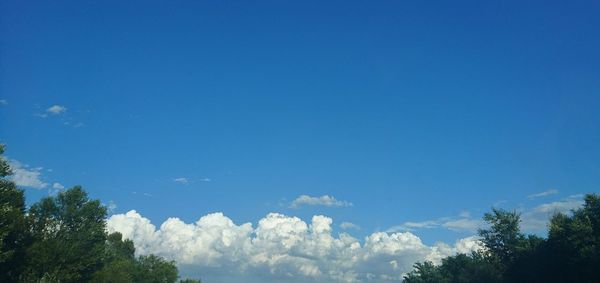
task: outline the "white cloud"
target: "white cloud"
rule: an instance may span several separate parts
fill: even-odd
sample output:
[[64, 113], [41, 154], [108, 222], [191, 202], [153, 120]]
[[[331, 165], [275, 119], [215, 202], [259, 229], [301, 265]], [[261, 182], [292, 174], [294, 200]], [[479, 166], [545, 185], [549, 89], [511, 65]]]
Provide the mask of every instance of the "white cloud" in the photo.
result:
[[416, 222], [406, 222], [400, 225], [394, 226], [388, 229], [387, 232], [410, 231], [415, 231], [421, 229], [427, 229], [442, 228], [458, 232], [464, 231], [467, 232], [476, 232], [478, 228], [482, 226], [482, 221], [470, 218], [470, 214], [465, 213], [461, 212], [459, 218], [443, 217], [435, 220], [431, 220]]
[[314, 197], [306, 195], [301, 195], [293, 201], [289, 207], [292, 208], [298, 208], [303, 205], [318, 206], [337, 207], [341, 207], [352, 206], [354, 205], [350, 202], [335, 199], [334, 197], [328, 195], [324, 195], [319, 197]]
[[63, 190], [65, 187], [61, 184], [57, 182], [56, 182], [52, 184], [52, 188], [58, 190]]
[[43, 168], [39, 167], [35, 168], [31, 168], [27, 166], [16, 160], [9, 160], [9, 164], [13, 173], [11, 178], [15, 183], [18, 186], [33, 188], [38, 189], [43, 189], [49, 185], [41, 180], [41, 172]]
[[459, 213], [459, 217], [467, 218], [471, 217], [471, 215], [469, 211], [462, 211]]
[[0, 105], [8, 105], [8, 101], [5, 99], [0, 99]]
[[468, 218], [464, 218], [460, 219], [447, 221], [446, 222], [441, 224], [441, 226], [447, 229], [454, 231], [461, 231], [476, 232], [478, 228], [480, 228], [483, 224], [481, 220], [477, 220]]
[[48, 191], [49, 195], [54, 196], [55, 196], [65, 188], [63, 185], [57, 182], [54, 182], [51, 187]]
[[[534, 207], [518, 209], [521, 216], [521, 230], [526, 233], [537, 233], [546, 231], [550, 219], [556, 213], [564, 213], [569, 214], [573, 210], [581, 207], [584, 203], [583, 199], [584, 195], [579, 194], [570, 196], [562, 200], [558, 201], [541, 204]], [[485, 222], [478, 218], [472, 218], [469, 212], [461, 212], [458, 217], [444, 217], [433, 220], [422, 221], [418, 222], [405, 222], [400, 225], [394, 226], [386, 230], [387, 232], [414, 231], [421, 229], [429, 229], [442, 228], [458, 232], [469, 232], [474, 233], [480, 228], [484, 227]]]
[[406, 222], [401, 225], [390, 228], [389, 232], [390, 231], [413, 231], [416, 229], [422, 229], [435, 228], [440, 226], [439, 222], [436, 220], [427, 220], [429, 221], [413, 222]]
[[207, 214], [194, 223], [186, 223], [177, 218], [168, 218], [158, 229], [147, 219], [135, 211], [130, 211], [125, 214], [112, 215], [107, 221], [109, 232], [120, 231], [126, 238], [134, 240], [137, 254], [156, 254], [177, 262], [184, 276], [200, 276], [208, 282], [252, 283], [259, 282], [401, 282], [403, 274], [411, 270], [414, 262], [425, 260], [440, 261], [443, 257], [459, 252], [469, 252], [481, 246], [476, 237], [471, 237], [459, 240], [452, 246], [441, 243], [430, 246], [426, 245], [415, 235], [409, 232], [399, 233], [390, 233], [378, 232], [367, 236], [362, 242], [346, 233], [342, 233], [337, 236], [332, 235], [333, 219], [320, 215], [313, 216], [310, 224], [298, 218], [275, 213], [271, 213], [259, 220], [255, 228], [252, 223], [238, 225], [221, 213]]
[[568, 214], [573, 210], [582, 207], [584, 203], [583, 196], [581, 195], [574, 195], [562, 200], [539, 205], [523, 212], [521, 217], [522, 221], [521, 226], [523, 231], [528, 233], [545, 231], [551, 217], [557, 213], [563, 213]]
[[528, 196], [529, 199], [544, 197], [556, 194], [558, 194], [559, 191], [555, 189], [551, 189], [546, 191], [534, 194]]
[[57, 115], [63, 113], [67, 111], [67, 108], [63, 106], [59, 105], [54, 105], [50, 107], [45, 111], [53, 115]]
[[567, 199], [550, 203], [542, 204], [538, 206], [533, 209], [534, 212], [545, 213], [564, 213], [582, 206], [585, 202], [581, 199], [573, 198], [567, 198]]
[[187, 178], [183, 177], [178, 177], [180, 178], [175, 178], [173, 181], [177, 183], [186, 185], [189, 184], [189, 180]]
[[115, 202], [111, 200], [111, 202], [110, 200], [107, 206], [106, 205], [108, 213], [112, 213], [113, 212], [116, 210], [117, 206]]
[[345, 230], [349, 229], [353, 229], [360, 230], [360, 226], [356, 225], [356, 224], [349, 222], [343, 222], [338, 226], [341, 228]]

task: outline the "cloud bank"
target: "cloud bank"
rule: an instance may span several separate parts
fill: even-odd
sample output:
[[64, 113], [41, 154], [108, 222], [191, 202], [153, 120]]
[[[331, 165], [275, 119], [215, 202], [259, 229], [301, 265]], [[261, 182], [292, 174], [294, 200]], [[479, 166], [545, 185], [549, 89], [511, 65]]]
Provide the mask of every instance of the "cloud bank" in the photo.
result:
[[332, 234], [333, 219], [320, 215], [313, 216], [311, 222], [307, 223], [299, 218], [276, 213], [271, 213], [259, 220], [255, 228], [250, 222], [238, 225], [221, 213], [207, 214], [194, 223], [185, 223], [177, 218], [169, 218], [158, 228], [134, 210], [122, 214], [115, 214], [107, 220], [108, 231], [120, 231], [125, 237], [133, 240], [138, 254], [156, 254], [177, 262], [184, 276], [197, 276], [208, 282], [364, 282], [400, 282], [404, 273], [410, 271], [414, 262], [424, 260], [438, 262], [444, 257], [458, 252], [467, 253], [478, 248], [480, 244], [474, 236], [459, 240], [452, 246], [443, 243], [427, 246], [416, 236], [410, 232], [398, 233], [376, 232], [366, 237], [362, 242], [346, 233], [342, 233], [336, 236]]

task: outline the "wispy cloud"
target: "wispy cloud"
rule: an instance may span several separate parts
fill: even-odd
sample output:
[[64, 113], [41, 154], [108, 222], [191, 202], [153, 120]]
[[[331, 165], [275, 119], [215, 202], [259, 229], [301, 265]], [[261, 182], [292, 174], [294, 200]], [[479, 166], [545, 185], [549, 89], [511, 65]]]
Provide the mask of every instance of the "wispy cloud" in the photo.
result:
[[360, 226], [357, 225], [353, 223], [349, 222], [343, 222], [338, 226], [341, 228], [345, 230], [351, 229], [360, 230]]
[[56, 195], [60, 192], [65, 189], [64, 185], [61, 184], [57, 182], [54, 182], [50, 188], [48, 190], [49, 195]]
[[33, 188], [38, 189], [43, 189], [49, 185], [41, 179], [41, 173], [43, 168], [41, 167], [32, 168], [25, 164], [23, 164], [17, 160], [11, 159], [9, 162], [13, 174], [11, 178], [15, 183], [18, 186]]
[[484, 224], [481, 220], [471, 218], [471, 214], [466, 211], [461, 211], [458, 217], [443, 217], [433, 220], [428, 220], [416, 222], [412, 221], [406, 222], [400, 225], [394, 226], [388, 229], [387, 232], [408, 231], [414, 231], [424, 229], [430, 229], [441, 228], [453, 231], [460, 232], [474, 232]]
[[53, 189], [62, 190], [65, 188], [63, 185], [57, 182], [53, 183], [52, 187]]
[[298, 208], [304, 205], [313, 206], [341, 207], [353, 206], [354, 205], [350, 202], [338, 200], [332, 196], [325, 195], [318, 197], [314, 197], [306, 195], [301, 195], [292, 202], [289, 207], [292, 208]]
[[47, 112], [53, 115], [57, 115], [63, 113], [67, 111], [67, 109], [65, 106], [59, 105], [54, 105], [46, 109], [46, 113]]
[[410, 222], [406, 222], [399, 226], [397, 226], [397, 229], [401, 230], [412, 231], [416, 229], [424, 229], [435, 228], [440, 226], [440, 224], [438, 220], [427, 220], [429, 221], [414, 222], [408, 221]]
[[466, 231], [473, 232], [477, 231], [478, 228], [482, 227], [483, 223], [481, 220], [479, 220], [468, 218], [461, 218], [463, 219], [452, 220], [444, 222], [441, 226], [449, 230], [456, 231]]
[[189, 180], [186, 178], [184, 177], [181, 177], [173, 179], [174, 182], [185, 185], [189, 184]]
[[115, 202], [112, 200], [110, 200], [108, 204], [106, 206], [108, 213], [112, 213], [116, 210], [117, 206]]
[[[558, 201], [540, 204], [536, 206], [527, 208], [521, 208], [517, 210], [521, 215], [521, 230], [526, 233], [535, 233], [544, 232], [547, 228], [549, 221], [554, 214], [559, 213], [569, 213], [573, 210], [579, 208], [584, 204], [583, 195], [573, 195]], [[485, 222], [479, 218], [473, 218], [470, 213], [462, 211], [458, 217], [443, 217], [436, 219], [416, 222], [412, 221], [406, 222], [388, 229], [387, 232], [410, 231], [414, 231], [424, 229], [438, 229], [440, 228], [460, 232], [475, 232], [480, 228], [485, 226]]]
[[198, 179], [186, 177], [179, 177], [173, 179], [173, 182], [183, 185], [186, 185], [198, 182], [211, 182], [212, 180], [212, 179], [205, 177]]
[[552, 195], [558, 194], [559, 191], [556, 189], [551, 189], [546, 191], [534, 194], [528, 196], [526, 197], [530, 199], [544, 197]]
[[530, 209], [524, 210], [521, 217], [522, 221], [522, 230], [526, 232], [540, 232], [547, 229], [548, 222], [553, 215], [557, 213], [564, 213], [568, 214], [573, 210], [582, 207], [584, 203], [583, 195], [574, 195], [558, 201], [541, 204]]
[[8, 105], [8, 101], [5, 99], [0, 99], [0, 105]]

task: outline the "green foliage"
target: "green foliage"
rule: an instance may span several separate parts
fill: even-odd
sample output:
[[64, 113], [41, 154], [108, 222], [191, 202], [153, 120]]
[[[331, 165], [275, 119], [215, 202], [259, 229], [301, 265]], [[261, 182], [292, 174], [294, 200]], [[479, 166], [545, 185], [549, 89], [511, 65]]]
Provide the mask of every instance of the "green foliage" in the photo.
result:
[[23, 191], [17, 188], [13, 182], [6, 178], [11, 174], [9, 163], [1, 156], [4, 152], [4, 145], [0, 145], [0, 282], [14, 282], [20, 277], [24, 266], [25, 250], [28, 240], [28, 233], [25, 218], [25, 201]]
[[441, 265], [436, 266], [429, 262], [415, 264], [415, 269], [405, 276], [404, 282], [409, 283], [444, 283], [463, 282], [468, 283], [487, 282], [491, 283], [496, 282], [501, 282], [501, 274], [495, 264], [487, 259], [483, 253], [477, 252], [470, 255], [460, 254], [443, 259]]
[[201, 280], [191, 279], [183, 279], [178, 282], [180, 283], [201, 283]]
[[426, 261], [422, 263], [418, 261], [414, 266], [414, 270], [409, 273], [405, 276], [404, 283], [428, 283], [443, 282], [444, 278], [442, 274], [440, 269], [433, 264], [431, 261]]
[[510, 212], [500, 209], [493, 208], [491, 213], [486, 213], [483, 218], [487, 222], [490, 224], [490, 228], [486, 229], [480, 229], [479, 234], [488, 254], [493, 260], [497, 260], [501, 265], [506, 266], [510, 265], [514, 260], [524, 241], [524, 235], [520, 233], [520, 215], [515, 212]]
[[34, 241], [27, 251], [27, 257], [29, 261], [27, 271], [31, 277], [40, 278], [45, 274], [50, 274], [58, 280], [66, 282], [81, 281], [89, 281], [92, 274], [101, 268], [104, 253], [106, 237], [105, 226], [106, 210], [98, 200], [89, 200], [86, 193], [79, 186], [60, 193], [55, 197], [48, 197], [35, 204], [30, 208], [28, 217], [31, 227], [31, 233]]
[[574, 211], [572, 216], [568, 216], [563, 214], [558, 214], [553, 217], [550, 224], [550, 229], [547, 244], [549, 250], [557, 256], [550, 257], [548, 265], [552, 267], [560, 267], [561, 272], [555, 272], [554, 277], [574, 282], [598, 282], [594, 279], [600, 278], [600, 235], [600, 196], [593, 194], [585, 196], [585, 203], [583, 208]]
[[[134, 244], [131, 240], [123, 239], [120, 233], [106, 234], [106, 208], [97, 200], [90, 200], [84, 190], [78, 186], [60, 193], [56, 196], [43, 198], [26, 210], [24, 194], [8, 177], [11, 173], [9, 163], [2, 157], [4, 146], [0, 144], [0, 282], [20, 282], [51, 283], [87, 282], [144, 283], [175, 283], [178, 278], [178, 270], [173, 261], [168, 261], [153, 255], [142, 256], [136, 259]], [[189, 279], [181, 282], [201, 282]]]
[[487, 229], [479, 230], [480, 237], [485, 249], [470, 255], [457, 255], [443, 259], [441, 265], [436, 266], [430, 263], [417, 263], [414, 270], [406, 275], [404, 282], [410, 283], [419, 282], [529, 282], [597, 282], [600, 277], [600, 221], [600, 197], [594, 194], [586, 195], [583, 208], [575, 210], [571, 216], [563, 214], [557, 214], [551, 219], [548, 239], [532, 235], [525, 236], [520, 231], [519, 225], [520, 219], [519, 215], [515, 212], [493, 209], [491, 213], [485, 214], [484, 218], [491, 226]]
[[178, 272], [174, 262], [170, 262], [153, 255], [137, 257], [136, 259], [134, 255], [135, 251], [132, 240], [123, 240], [121, 233], [112, 233], [107, 237], [104, 259], [104, 266], [92, 276], [91, 282], [95, 283], [108, 282], [137, 283], [154, 282], [159, 283], [175, 283], [178, 277]]
[[159, 257], [152, 255], [147, 256], [142, 256], [138, 259], [136, 277], [136, 282], [159, 283], [175, 283], [178, 277], [177, 273], [177, 269], [173, 261], [167, 261]]

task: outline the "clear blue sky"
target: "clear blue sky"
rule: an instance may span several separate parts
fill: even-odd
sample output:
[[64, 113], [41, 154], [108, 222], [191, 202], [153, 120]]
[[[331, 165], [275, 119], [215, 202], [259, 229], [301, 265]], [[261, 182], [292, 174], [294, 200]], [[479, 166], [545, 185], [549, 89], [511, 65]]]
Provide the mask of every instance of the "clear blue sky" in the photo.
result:
[[[116, 204], [115, 214], [134, 209], [157, 225], [172, 216], [191, 223], [207, 213], [221, 211], [237, 223], [255, 222], [271, 211], [308, 219], [314, 214], [326, 214], [338, 224], [346, 220], [363, 228], [353, 233], [357, 238], [408, 222], [466, 216], [477, 219], [493, 205], [528, 210], [540, 204], [564, 200], [572, 195], [600, 191], [600, 5], [598, 1], [82, 1], [9, 1], [0, 3], [0, 140], [7, 145], [7, 155], [39, 173], [40, 180], [48, 184], [45, 189], [25, 188], [29, 203], [47, 194], [54, 181], [68, 187], [81, 183], [92, 197]], [[414, 232], [426, 242], [449, 241], [474, 233], [437, 228]], [[346, 204], [288, 207], [300, 195], [319, 197], [327, 195]], [[528, 197], [546, 191], [548, 196]]]

